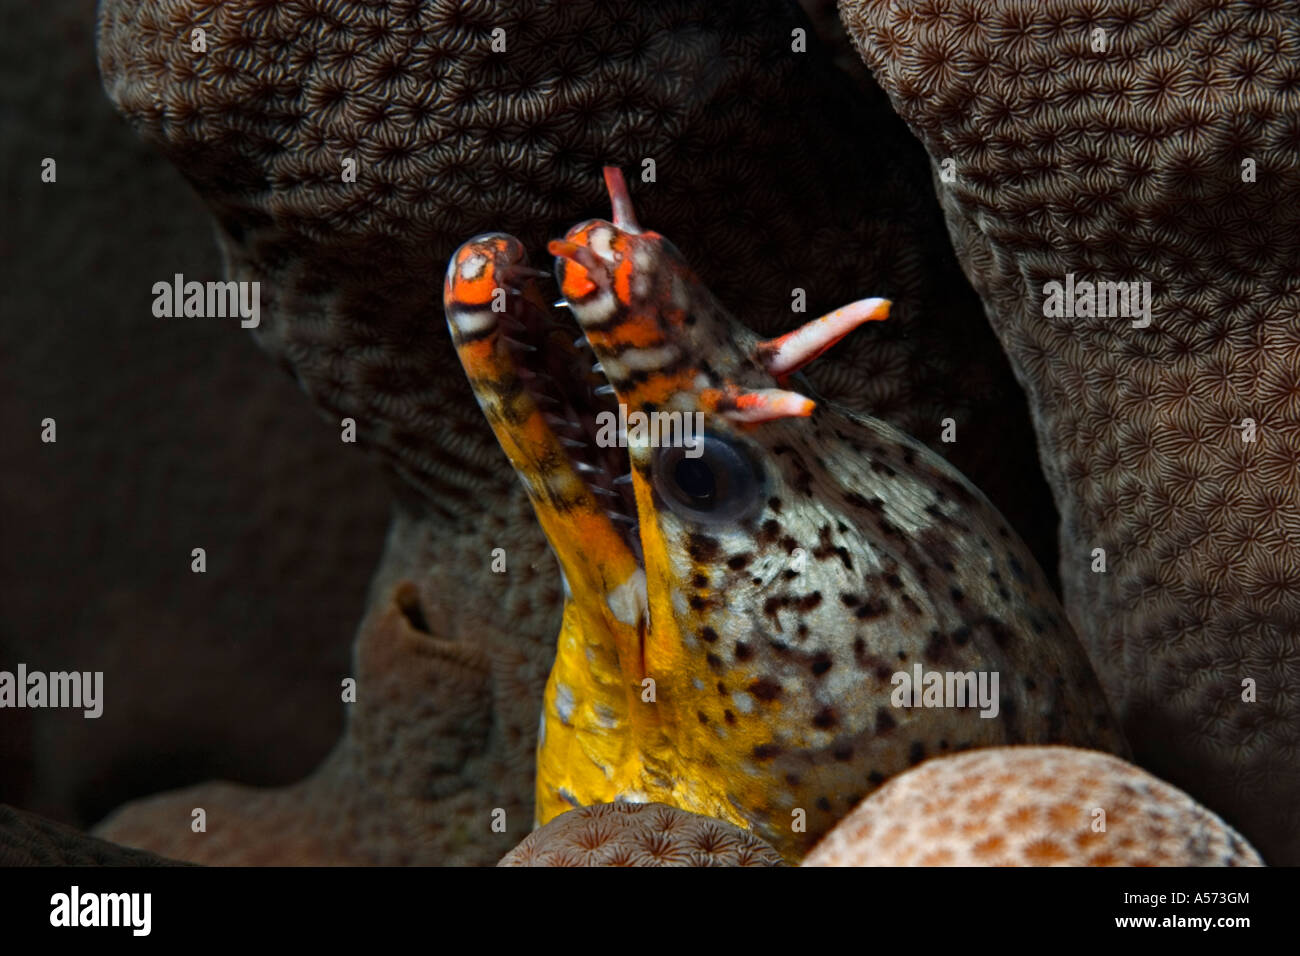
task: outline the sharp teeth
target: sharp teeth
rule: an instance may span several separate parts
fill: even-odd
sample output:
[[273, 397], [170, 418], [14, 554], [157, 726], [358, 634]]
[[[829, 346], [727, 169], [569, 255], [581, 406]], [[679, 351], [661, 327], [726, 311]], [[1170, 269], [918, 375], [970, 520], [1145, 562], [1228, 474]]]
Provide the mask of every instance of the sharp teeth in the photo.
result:
[[606, 513], [612, 520], [622, 522], [630, 526], [636, 526], [636, 520], [622, 513], [612, 511], [607, 511]]
[[590, 486], [590, 489], [593, 493], [609, 497], [618, 498], [622, 498], [618, 493], [599, 486]]
[[573, 344], [574, 348], [591, 348], [585, 336], [580, 336], [574, 339]]
[[543, 413], [543, 418], [545, 422], [553, 427], [569, 427], [573, 424], [571, 421], [549, 413]]
[[551, 304], [555, 307], [569, 307], [569, 303], [564, 298], [560, 298]]
[[535, 352], [539, 350], [536, 347], [508, 336], [502, 336], [503, 340], [512, 345], [526, 352]]
[[543, 402], [553, 405], [558, 405], [559, 403], [557, 399], [543, 393], [537, 393], [533, 395], [534, 401]]
[[631, 471], [629, 473], [615, 477], [612, 481], [612, 484], [617, 485], [631, 485], [633, 481], [633, 477]]
[[594, 394], [598, 396], [612, 396], [616, 394], [614, 387], [607, 384], [598, 387], [594, 389]]
[[604, 374], [603, 365], [599, 362], [597, 362], [592, 365], [591, 370], [592, 372], [597, 373]]
[[590, 465], [584, 462], [579, 461], [575, 461], [574, 466], [577, 471], [590, 474], [607, 474], [605, 469]]
[[585, 448], [589, 447], [588, 443], [580, 440], [562, 436], [560, 436], [558, 440], [562, 446], [572, 448]]

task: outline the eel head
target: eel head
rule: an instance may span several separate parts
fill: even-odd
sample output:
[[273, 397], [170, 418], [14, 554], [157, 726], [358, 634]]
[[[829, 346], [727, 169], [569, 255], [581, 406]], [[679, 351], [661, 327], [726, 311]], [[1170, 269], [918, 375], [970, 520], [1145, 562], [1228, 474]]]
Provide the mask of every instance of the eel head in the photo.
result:
[[[556, 280], [582, 335], [555, 318], [518, 240], [495, 233], [470, 240], [451, 259], [444, 292], [451, 334], [479, 402], [528, 494], [565, 577], [565, 615], [538, 732], [537, 819], [543, 823], [574, 806], [618, 800], [665, 802], [754, 829], [793, 859], [874, 786], [927, 755], [983, 744], [1056, 740], [1117, 748], [1104, 700], [1042, 574], [996, 510], [941, 457], [882, 422], [823, 405], [799, 391], [799, 369], [863, 323], [888, 316], [887, 300], [863, 299], [768, 341], [726, 313], [669, 240], [638, 225], [619, 170], [606, 169], [613, 221], [588, 220], [550, 244]], [[897, 703], [900, 671], [919, 681], [933, 668], [1008, 675], [981, 706], [976, 679], [964, 704], [921, 711]], [[1081, 711], [1060, 688], [1081, 685]]]

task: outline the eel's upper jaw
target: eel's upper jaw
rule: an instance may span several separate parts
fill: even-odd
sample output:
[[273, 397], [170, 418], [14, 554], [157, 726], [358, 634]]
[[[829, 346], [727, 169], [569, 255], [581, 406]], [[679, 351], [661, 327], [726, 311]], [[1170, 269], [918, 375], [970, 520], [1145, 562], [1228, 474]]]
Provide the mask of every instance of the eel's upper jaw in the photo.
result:
[[[630, 233], [615, 224], [596, 220], [574, 227], [563, 240], [553, 240], [547, 248], [557, 258], [556, 277], [586, 341], [600, 361], [596, 367], [610, 375], [605, 392], [611, 392], [632, 411], [648, 404], [660, 409], [672, 404], [679, 393], [692, 393], [685, 405], [745, 425], [812, 414], [816, 402], [784, 387], [792, 375], [831, 348], [860, 324], [889, 317], [891, 302], [884, 298], [869, 298], [855, 301], [774, 339], [759, 342], [745, 357], [759, 370], [759, 378], [771, 377], [780, 388], [757, 385], [746, 387], [724, 380], [711, 382], [697, 373], [698, 353], [709, 349], [681, 331], [689, 300], [656, 302], [649, 310], [628, 298], [636, 291], [638, 259], [654, 265], [656, 257], [643, 248], [632, 252], [630, 245], [659, 235], [652, 233]], [[635, 226], [626, 197], [610, 186], [617, 219], [622, 201], [621, 219]], [[653, 286], [642, 273], [645, 289]], [[675, 309], [679, 317], [668, 318]]]

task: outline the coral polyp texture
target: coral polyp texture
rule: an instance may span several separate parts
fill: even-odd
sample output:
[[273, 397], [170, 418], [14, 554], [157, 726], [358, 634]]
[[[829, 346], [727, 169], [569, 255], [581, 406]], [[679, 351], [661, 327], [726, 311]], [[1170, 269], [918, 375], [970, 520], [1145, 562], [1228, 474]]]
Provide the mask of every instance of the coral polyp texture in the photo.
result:
[[803, 861], [808, 866], [1262, 866], [1259, 855], [1238, 833], [1188, 795], [1113, 755], [1064, 747], [1015, 747], [986, 749], [930, 760], [889, 781], [840, 822]]
[[[1300, 514], [1300, 206], [1300, 22], [1293, 3], [1220, 0], [1140, 0], [1116, 5], [1060, 0], [988, 4], [980, 0], [886, 3], [844, 0], [841, 13], [865, 62], [937, 162], [949, 161], [954, 175], [938, 186], [955, 247], [1031, 402], [1041, 455], [1062, 518], [1061, 571], [1066, 607], [1125, 726], [1138, 763], [1181, 787], [1239, 827], [1271, 862], [1300, 864]], [[1085, 308], [1055, 309], [1048, 283], [1150, 283], [1150, 321]]]
[[[1014, 383], [951, 254], [920, 149], [877, 90], [859, 90], [820, 55], [791, 52], [791, 30], [807, 24], [789, 3], [682, 0], [653, 4], [539, 0], [510, 3], [293, 3], [106, 0], [99, 14], [100, 65], [108, 95], [138, 133], [175, 162], [213, 210], [232, 277], [263, 280], [264, 319], [256, 335], [332, 416], [354, 415], [361, 435], [431, 507], [452, 519], [515, 486], [447, 347], [431, 282], [462, 240], [485, 231], [510, 231], [532, 250], [603, 207], [598, 170], [609, 163], [654, 180], [642, 199], [642, 214], [672, 235], [722, 300], [766, 334], [799, 324], [796, 297], [814, 315], [873, 290], [895, 302], [894, 323], [812, 371], [826, 396], [874, 413], [933, 443], [1019, 516], [1026, 533], [1041, 537], [1033, 450], [1014, 440], [992, 454], [998, 435], [1028, 436]], [[940, 444], [943, 418], [952, 417], [964, 440]], [[190, 36], [204, 28], [207, 52], [193, 53]], [[355, 160], [355, 182], [343, 181], [344, 160]], [[492, 49], [497, 29], [506, 49]]]
[[728, 823], [662, 804], [611, 803], [590, 806], [566, 812], [531, 834], [497, 864], [503, 867], [598, 867], [608, 866], [651, 867], [741, 866], [775, 867], [784, 865], [779, 852], [751, 833]]

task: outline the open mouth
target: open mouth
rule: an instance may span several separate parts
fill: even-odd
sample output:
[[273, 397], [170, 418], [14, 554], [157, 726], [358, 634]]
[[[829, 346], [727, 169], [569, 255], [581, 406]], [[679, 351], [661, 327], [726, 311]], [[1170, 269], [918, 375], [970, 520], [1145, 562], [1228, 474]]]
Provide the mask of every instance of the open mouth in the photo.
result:
[[598, 501], [633, 553], [641, 560], [637, 513], [629, 456], [623, 442], [602, 440], [600, 422], [606, 413], [618, 420], [618, 399], [578, 324], [562, 300], [548, 306], [542, 290], [547, 274], [520, 265], [510, 275], [502, 276], [507, 295], [505, 311], [500, 318], [501, 337], [519, 379], [568, 458], [573, 471]]

